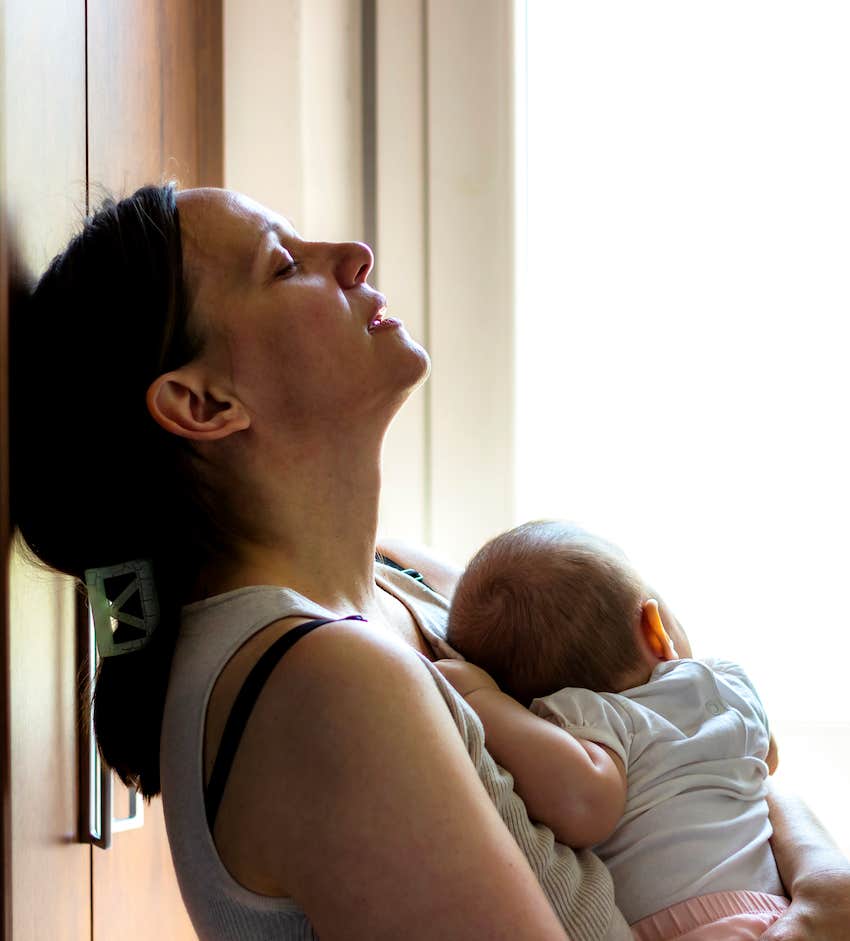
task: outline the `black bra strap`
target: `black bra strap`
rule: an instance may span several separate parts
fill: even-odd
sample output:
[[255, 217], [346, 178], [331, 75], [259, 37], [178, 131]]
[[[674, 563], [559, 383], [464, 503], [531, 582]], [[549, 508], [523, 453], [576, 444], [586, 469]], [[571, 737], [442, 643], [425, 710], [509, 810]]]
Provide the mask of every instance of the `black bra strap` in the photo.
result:
[[229, 774], [246, 725], [260, 692], [272, 671], [283, 656], [304, 636], [319, 627], [342, 620], [366, 620], [361, 615], [354, 615], [346, 618], [313, 620], [294, 627], [271, 644], [258, 660], [248, 675], [235, 700], [224, 730], [206, 791], [206, 806], [208, 825], [212, 832]]

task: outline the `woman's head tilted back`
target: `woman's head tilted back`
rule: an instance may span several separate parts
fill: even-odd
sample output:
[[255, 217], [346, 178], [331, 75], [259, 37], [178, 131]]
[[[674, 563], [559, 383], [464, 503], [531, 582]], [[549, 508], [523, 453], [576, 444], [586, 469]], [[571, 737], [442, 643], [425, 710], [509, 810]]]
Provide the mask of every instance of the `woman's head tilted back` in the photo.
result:
[[145, 187], [120, 202], [106, 201], [42, 276], [27, 302], [14, 310], [10, 326], [11, 490], [13, 520], [30, 549], [44, 564], [82, 580], [85, 569], [147, 557], [153, 561], [163, 620], [152, 644], [142, 652], [103, 661], [96, 696], [96, 728], [104, 757], [126, 781], [136, 783], [149, 795], [158, 791], [159, 726], [179, 603], [205, 545], [216, 539], [197, 503], [196, 477], [186, 441], [168, 433], [151, 419], [144, 396], [156, 376], [195, 358], [203, 348], [203, 337], [193, 325], [183, 278], [180, 225], [173, 186]]
[[[176, 192], [168, 186], [143, 188], [121, 202], [107, 200], [45, 272], [28, 301], [16, 308], [11, 325], [11, 495], [14, 521], [34, 554], [46, 564], [81, 580], [87, 568], [113, 566], [143, 557], [152, 560], [161, 621], [147, 648], [102, 661], [95, 696], [95, 728], [102, 754], [121, 777], [150, 795], [159, 791], [159, 739], [165, 692], [180, 610], [203, 573], [223, 570], [246, 545], [267, 553], [297, 538], [284, 513], [293, 485], [315, 490], [321, 455], [352, 464], [353, 455], [376, 467], [388, 422], [412, 389], [427, 376], [428, 356], [398, 324], [385, 316], [385, 300], [365, 282], [373, 261], [370, 248], [358, 242], [319, 242], [302, 239], [285, 219], [241, 195], [213, 188]], [[325, 479], [337, 469], [325, 461]]]
[[544, 521], [523, 524], [491, 540], [472, 559], [458, 583], [449, 618], [448, 641], [469, 660], [490, 672], [499, 684], [523, 703], [565, 687], [583, 687], [598, 691], [612, 691], [624, 688], [623, 678], [633, 675], [643, 660], [635, 628], [640, 621], [646, 589], [619, 550], [600, 539], [564, 522]]

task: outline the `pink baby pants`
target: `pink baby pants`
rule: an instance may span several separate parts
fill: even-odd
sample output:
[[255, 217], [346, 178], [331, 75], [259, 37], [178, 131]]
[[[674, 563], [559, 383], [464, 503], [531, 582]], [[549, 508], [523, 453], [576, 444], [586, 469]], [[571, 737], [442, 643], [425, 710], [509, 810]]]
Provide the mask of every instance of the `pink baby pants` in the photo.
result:
[[648, 916], [631, 926], [635, 941], [754, 941], [777, 920], [788, 907], [787, 899], [766, 893], [739, 891], [735, 892], [720, 892], [692, 898]]

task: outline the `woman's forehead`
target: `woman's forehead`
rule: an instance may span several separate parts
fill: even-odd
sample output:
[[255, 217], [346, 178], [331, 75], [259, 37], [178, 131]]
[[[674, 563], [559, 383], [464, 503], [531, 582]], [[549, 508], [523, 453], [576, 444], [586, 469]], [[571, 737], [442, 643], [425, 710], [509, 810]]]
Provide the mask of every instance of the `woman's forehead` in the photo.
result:
[[222, 189], [205, 188], [186, 190], [176, 194], [184, 246], [196, 261], [206, 258], [221, 263], [235, 264], [239, 267], [250, 266], [260, 244], [270, 231], [277, 230], [292, 232], [291, 224], [283, 217], [242, 194]]

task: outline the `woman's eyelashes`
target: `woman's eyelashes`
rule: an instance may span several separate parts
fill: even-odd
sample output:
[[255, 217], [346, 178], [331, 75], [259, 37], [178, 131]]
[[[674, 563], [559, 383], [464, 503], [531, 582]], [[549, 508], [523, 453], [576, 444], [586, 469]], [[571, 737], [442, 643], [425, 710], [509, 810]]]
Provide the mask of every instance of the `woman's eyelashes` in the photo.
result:
[[277, 278], [285, 278], [293, 274], [298, 269], [298, 262], [291, 260], [277, 270], [275, 276]]

